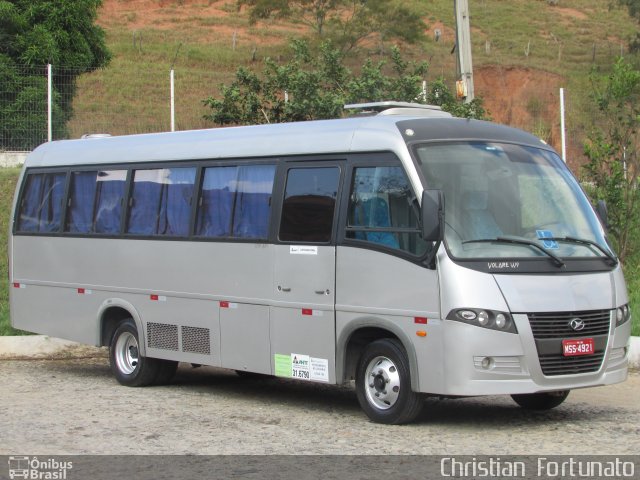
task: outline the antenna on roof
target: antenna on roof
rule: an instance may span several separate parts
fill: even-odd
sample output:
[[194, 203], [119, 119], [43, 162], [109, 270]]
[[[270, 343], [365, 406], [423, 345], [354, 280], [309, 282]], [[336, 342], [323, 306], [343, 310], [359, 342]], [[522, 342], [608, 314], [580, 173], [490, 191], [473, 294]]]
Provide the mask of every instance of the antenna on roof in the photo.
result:
[[441, 107], [433, 105], [428, 105], [408, 102], [387, 101], [375, 102], [343, 105], [345, 110], [360, 110], [359, 115], [401, 115], [410, 116], [433, 117], [452, 117], [449, 113], [442, 111]]

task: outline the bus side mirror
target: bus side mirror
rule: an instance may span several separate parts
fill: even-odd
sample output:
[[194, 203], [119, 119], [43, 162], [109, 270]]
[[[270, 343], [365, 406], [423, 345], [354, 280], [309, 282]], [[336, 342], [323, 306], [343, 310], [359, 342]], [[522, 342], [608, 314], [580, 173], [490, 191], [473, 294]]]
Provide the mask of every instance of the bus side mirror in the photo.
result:
[[609, 229], [608, 216], [608, 211], [606, 203], [607, 202], [603, 200], [599, 200], [596, 207], [596, 212], [605, 229]]
[[422, 194], [421, 216], [422, 236], [424, 240], [433, 242], [442, 241], [444, 233], [444, 197], [441, 190], [424, 190]]

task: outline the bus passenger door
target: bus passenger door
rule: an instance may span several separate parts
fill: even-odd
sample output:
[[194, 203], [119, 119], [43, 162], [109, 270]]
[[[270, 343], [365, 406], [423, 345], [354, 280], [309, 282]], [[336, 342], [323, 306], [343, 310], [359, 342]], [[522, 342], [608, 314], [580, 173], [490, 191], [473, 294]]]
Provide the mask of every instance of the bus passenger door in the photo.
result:
[[273, 293], [274, 299], [270, 317], [270, 335], [273, 373], [277, 376], [335, 383], [335, 244], [336, 208], [342, 175], [341, 162], [286, 163], [282, 168], [284, 181], [282, 188], [280, 215], [277, 231], [278, 243], [275, 247], [275, 259]]

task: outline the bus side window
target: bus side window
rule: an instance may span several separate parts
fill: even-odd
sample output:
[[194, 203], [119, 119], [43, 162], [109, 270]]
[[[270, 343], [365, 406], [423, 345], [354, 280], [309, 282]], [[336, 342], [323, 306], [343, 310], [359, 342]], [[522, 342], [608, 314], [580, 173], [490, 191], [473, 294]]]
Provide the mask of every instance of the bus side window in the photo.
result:
[[270, 203], [275, 173], [275, 165], [246, 165], [227, 167], [209, 167], [204, 169], [201, 195], [197, 212], [195, 234], [199, 236], [211, 238], [229, 237], [263, 239], [268, 238], [268, 227], [271, 208]]
[[426, 251], [427, 245], [420, 237], [417, 220], [412, 204], [414, 198], [406, 175], [400, 166], [380, 166], [376, 167], [358, 167], [354, 169], [349, 202], [346, 238], [368, 242], [393, 249], [405, 251], [414, 255], [421, 255]]
[[96, 180], [95, 199], [93, 206], [93, 230], [96, 233], [111, 234], [119, 234], [123, 209], [123, 202], [125, 194], [127, 170], [114, 170], [112, 171], [98, 171]]
[[187, 236], [189, 232], [189, 226], [192, 197], [195, 183], [196, 171], [195, 167], [187, 168], [174, 168], [139, 170], [134, 171], [134, 183], [127, 229], [127, 233], [143, 235]]
[[65, 185], [66, 172], [58, 173], [36, 174], [28, 175], [22, 197], [17, 230], [23, 232], [56, 232], [60, 230], [63, 198]]
[[65, 231], [73, 233], [89, 233], [93, 231], [93, 222], [94, 202], [96, 194], [96, 185], [97, 171], [83, 171], [81, 172], [72, 172], [69, 196], [69, 203]]
[[268, 230], [271, 207], [270, 203], [273, 187], [274, 178], [276, 169], [274, 165], [249, 165], [239, 167], [233, 214], [232, 236], [239, 238], [266, 239], [268, 235]]
[[331, 238], [340, 171], [338, 167], [316, 167], [312, 168], [293, 168], [288, 171], [279, 236], [280, 241], [324, 243], [330, 242]]

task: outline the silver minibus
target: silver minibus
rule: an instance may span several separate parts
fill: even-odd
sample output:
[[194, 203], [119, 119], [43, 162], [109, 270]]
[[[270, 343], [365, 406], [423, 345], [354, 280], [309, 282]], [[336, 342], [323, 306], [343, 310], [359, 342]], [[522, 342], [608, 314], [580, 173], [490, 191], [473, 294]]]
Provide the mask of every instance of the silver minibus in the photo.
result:
[[448, 397], [506, 394], [528, 409], [550, 409], [562, 403], [572, 389], [624, 382], [627, 375], [631, 316], [621, 266], [607, 239], [602, 223], [575, 178], [552, 148], [529, 133], [488, 122], [454, 118], [436, 108], [402, 104], [366, 105], [374, 114], [334, 120], [58, 141], [41, 145], [28, 156], [16, 190], [9, 243], [11, 324], [16, 328], [109, 348], [111, 369], [121, 385], [139, 386], [169, 382], [180, 361], [331, 385], [354, 382], [358, 402], [372, 421], [395, 424], [413, 421], [422, 408], [425, 395]]

